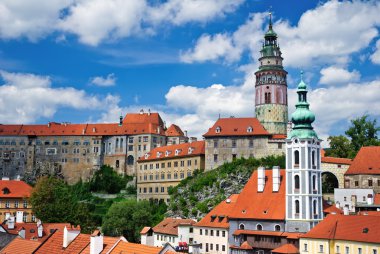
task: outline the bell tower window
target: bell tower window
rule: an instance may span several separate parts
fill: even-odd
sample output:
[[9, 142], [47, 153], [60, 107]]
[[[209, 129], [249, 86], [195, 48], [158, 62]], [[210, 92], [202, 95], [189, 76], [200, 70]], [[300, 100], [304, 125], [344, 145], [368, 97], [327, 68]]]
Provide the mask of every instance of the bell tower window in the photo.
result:
[[266, 104], [270, 104], [271, 102], [271, 93], [270, 92], [266, 92], [265, 95], [265, 102]]
[[300, 188], [300, 179], [299, 175], [295, 175], [294, 180], [294, 187], [297, 192]]
[[299, 152], [297, 149], [294, 153], [294, 167], [299, 167]]
[[298, 215], [299, 215], [300, 211], [300, 204], [299, 200], [295, 200], [295, 214]]

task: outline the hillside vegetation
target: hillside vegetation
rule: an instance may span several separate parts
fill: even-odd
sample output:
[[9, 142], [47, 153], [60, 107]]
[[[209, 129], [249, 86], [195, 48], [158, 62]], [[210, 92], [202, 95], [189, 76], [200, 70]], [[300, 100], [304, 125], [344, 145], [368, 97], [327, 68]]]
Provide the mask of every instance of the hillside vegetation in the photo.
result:
[[209, 212], [212, 208], [232, 194], [240, 193], [240, 192], [247, 182], [254, 170], [261, 166], [268, 168], [275, 166], [280, 166], [280, 168], [285, 168], [285, 156], [271, 156], [259, 159], [252, 158], [246, 159], [242, 158], [229, 163], [226, 163], [216, 169], [204, 172], [196, 171], [193, 176], [187, 178], [181, 181], [179, 185], [169, 190], [171, 197], [171, 201], [167, 212], [167, 216], [199, 219]]

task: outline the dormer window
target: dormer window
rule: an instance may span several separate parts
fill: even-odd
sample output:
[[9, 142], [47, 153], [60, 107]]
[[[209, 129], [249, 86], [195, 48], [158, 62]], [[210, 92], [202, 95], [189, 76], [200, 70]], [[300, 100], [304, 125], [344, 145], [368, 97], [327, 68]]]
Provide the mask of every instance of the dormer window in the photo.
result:
[[172, 153], [170, 151], [166, 151], [165, 154], [166, 158], [167, 157]]
[[157, 152], [156, 155], [157, 159], [158, 158], [160, 157], [162, 153], [161, 152]]
[[194, 149], [195, 148], [189, 147], [188, 152], [188, 154], [192, 154], [192, 153]]
[[175, 152], [176, 157], [178, 154], [179, 156], [179, 153], [183, 150], [179, 149], [176, 149]]
[[9, 188], [6, 187], [2, 189], [3, 194], [9, 194], [10, 192]]
[[149, 158], [149, 154], [147, 152], [144, 157], [146, 158], [144, 159], [148, 159]]
[[247, 129], [248, 134], [249, 133], [252, 133], [253, 131], [253, 129], [250, 125]]
[[221, 127], [219, 126], [217, 126], [215, 131], [216, 133], [220, 133], [221, 131]]

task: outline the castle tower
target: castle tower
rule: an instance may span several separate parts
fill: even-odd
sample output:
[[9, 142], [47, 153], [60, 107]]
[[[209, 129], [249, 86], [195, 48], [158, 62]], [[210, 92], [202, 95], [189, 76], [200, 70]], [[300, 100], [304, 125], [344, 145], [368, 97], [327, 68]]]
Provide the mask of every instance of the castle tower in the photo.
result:
[[307, 87], [302, 78], [301, 73], [301, 82], [299, 83], [297, 92], [298, 96], [298, 101], [296, 105], [296, 110], [292, 115], [293, 129], [288, 136], [286, 143], [286, 230], [289, 232], [307, 232], [323, 219], [322, 196], [321, 163], [321, 141], [318, 137], [311, 124], [315, 121], [315, 116], [309, 109], [309, 104], [307, 101]]
[[271, 13], [270, 18], [269, 28], [267, 32], [264, 36], [265, 40], [262, 46], [261, 52], [261, 56], [259, 59], [260, 65], [259, 69], [255, 73], [256, 78], [255, 91], [255, 113], [256, 117], [263, 125], [268, 132], [272, 134], [286, 134], [287, 130], [288, 115], [287, 88], [286, 78], [287, 73], [283, 68], [282, 63], [283, 57], [282, 59], [280, 48], [277, 42], [277, 34], [273, 31], [272, 26]]

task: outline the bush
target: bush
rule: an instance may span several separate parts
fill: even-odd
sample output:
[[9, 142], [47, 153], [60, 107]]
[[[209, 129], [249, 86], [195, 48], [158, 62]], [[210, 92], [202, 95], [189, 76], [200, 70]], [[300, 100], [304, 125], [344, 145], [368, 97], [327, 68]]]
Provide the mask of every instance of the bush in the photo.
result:
[[129, 178], [118, 175], [113, 169], [113, 168], [107, 165], [100, 167], [100, 170], [96, 171], [90, 182], [90, 190], [96, 192], [105, 192], [109, 194], [114, 194], [119, 193], [121, 189], [125, 188]]

